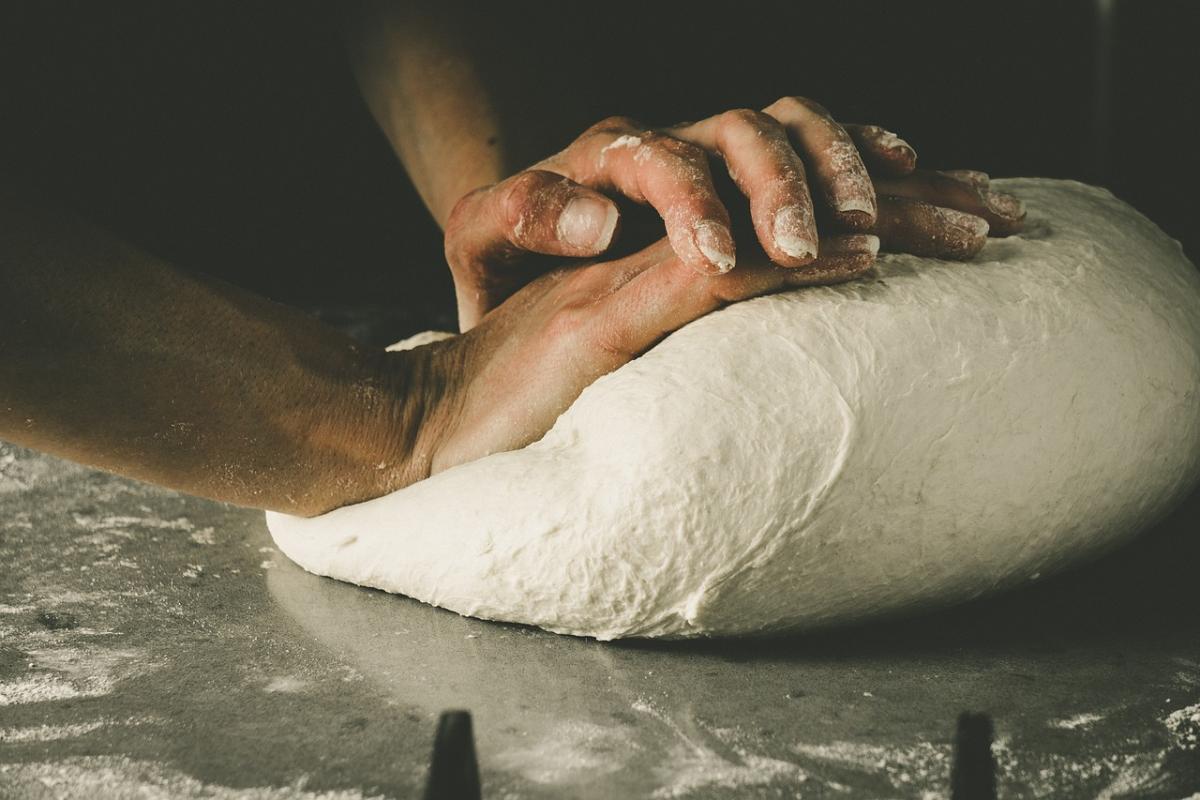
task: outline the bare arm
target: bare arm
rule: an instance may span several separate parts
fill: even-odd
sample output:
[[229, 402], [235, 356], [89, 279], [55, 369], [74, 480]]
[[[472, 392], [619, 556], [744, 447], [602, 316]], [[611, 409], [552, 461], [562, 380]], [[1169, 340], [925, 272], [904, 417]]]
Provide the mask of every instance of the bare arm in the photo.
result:
[[222, 284], [185, 273], [82, 222], [28, 210], [0, 199], [0, 437], [124, 474], [238, 504], [309, 514], [381, 494], [429, 474], [416, 440], [422, 412], [414, 376], [403, 374], [406, 359], [365, 354], [352, 340], [299, 312]]
[[495, 103], [479, 72], [480, 66], [464, 31], [469, 26], [471, 14], [452, 0], [438, 3], [365, 0], [347, 20], [346, 39], [349, 57], [363, 95], [374, 116], [440, 226], [444, 226], [457, 199], [478, 187], [497, 182], [521, 165], [515, 164]]
[[542, 435], [587, 384], [649, 348], [667, 333], [727, 303], [789, 287], [854, 279], [871, 267], [879, 241], [871, 236], [828, 237], [815, 267], [802, 271], [781, 269], [762, 257], [725, 276], [697, 277], [661, 242], [625, 259], [554, 271], [527, 285], [468, 334], [406, 353], [366, 354], [347, 338], [296, 311], [178, 270], [86, 224], [0, 202], [0, 437], [123, 474], [222, 501], [307, 515], [384, 494], [466, 461], [527, 444]]

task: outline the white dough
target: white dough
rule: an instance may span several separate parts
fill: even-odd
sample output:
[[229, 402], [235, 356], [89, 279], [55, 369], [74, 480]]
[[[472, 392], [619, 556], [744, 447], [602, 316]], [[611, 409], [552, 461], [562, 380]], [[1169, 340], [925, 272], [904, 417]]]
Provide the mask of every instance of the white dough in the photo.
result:
[[805, 289], [737, 304], [687, 325], [645, 355], [591, 385], [538, 443], [451, 469], [393, 494], [309, 520], [268, 513], [269, 526], [281, 550], [311, 572], [407, 595], [460, 613], [595, 637], [728, 635], [815, 628], [892, 612], [958, 602], [1042, 576], [1129, 539], [1180, 500], [1200, 472], [1200, 278], [1175, 241], [1108, 192], [1068, 181], [1013, 180], [996, 183], [1025, 200], [1030, 214], [1024, 235], [991, 241], [974, 262], [954, 263], [893, 254], [881, 257], [876, 278], [835, 287]]

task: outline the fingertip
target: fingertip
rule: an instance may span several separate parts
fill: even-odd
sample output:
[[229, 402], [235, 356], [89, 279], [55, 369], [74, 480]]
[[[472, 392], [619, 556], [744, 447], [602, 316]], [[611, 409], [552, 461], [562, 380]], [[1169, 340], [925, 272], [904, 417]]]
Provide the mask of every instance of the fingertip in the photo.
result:
[[736, 263], [736, 253], [731, 232], [727, 226], [714, 220], [702, 220], [693, 227], [693, 243], [706, 264], [698, 264], [706, 274], [724, 274], [733, 269]]
[[902, 177], [911, 174], [916, 171], [918, 159], [916, 152], [910, 148], [906, 152], [902, 152], [895, 158], [894, 165], [894, 174], [898, 177]]
[[964, 260], [972, 258], [982, 250], [986, 243], [991, 224], [985, 219], [975, 215], [947, 208], [934, 207], [944, 226], [945, 233], [946, 257]]
[[801, 267], [813, 261], [817, 257], [818, 244], [811, 211], [799, 205], [789, 205], [776, 210], [772, 225], [772, 235], [775, 247], [787, 257], [786, 262], [779, 265], [787, 267]]
[[852, 247], [857, 252], [871, 256], [873, 258], [878, 255], [880, 248], [880, 241], [879, 237], [873, 234], [861, 234], [850, 237], [846, 237], [854, 240]]
[[1025, 204], [1017, 197], [1001, 192], [997, 192], [984, 189], [982, 193], [985, 203], [989, 210], [1000, 216], [1015, 220], [1021, 220], [1026, 216]]

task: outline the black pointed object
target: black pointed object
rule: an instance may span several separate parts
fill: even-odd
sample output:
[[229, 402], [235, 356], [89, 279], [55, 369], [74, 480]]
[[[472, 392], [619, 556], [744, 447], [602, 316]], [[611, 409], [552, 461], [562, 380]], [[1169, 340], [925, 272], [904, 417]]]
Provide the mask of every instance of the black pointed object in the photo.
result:
[[958, 719], [951, 779], [951, 800], [996, 800], [995, 766], [991, 749], [993, 733], [992, 721], [987, 714], [963, 712]]
[[469, 711], [451, 710], [442, 713], [439, 719], [425, 792], [423, 800], [481, 800], [481, 786], [472, 730], [472, 721]]

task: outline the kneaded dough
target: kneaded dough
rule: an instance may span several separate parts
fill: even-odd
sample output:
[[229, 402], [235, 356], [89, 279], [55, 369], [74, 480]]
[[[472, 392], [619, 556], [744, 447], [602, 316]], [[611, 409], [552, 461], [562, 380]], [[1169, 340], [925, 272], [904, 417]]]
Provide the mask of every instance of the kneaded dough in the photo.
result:
[[270, 530], [282, 551], [311, 572], [407, 595], [463, 614], [601, 638], [756, 634], [826, 626], [909, 609], [958, 602], [1037, 578], [1125, 541], [1160, 516], [1191, 487], [1200, 467], [1200, 278], [1175, 241], [1107, 191], [1072, 182], [1022, 179], [996, 183], [1025, 200], [1030, 213], [1025, 234], [990, 242], [974, 262], [954, 263], [894, 254], [881, 257], [876, 278], [834, 287], [810, 288], [740, 303], [689, 324], [643, 356], [591, 385], [536, 444], [460, 466], [384, 497], [308, 520], [268, 513]]

